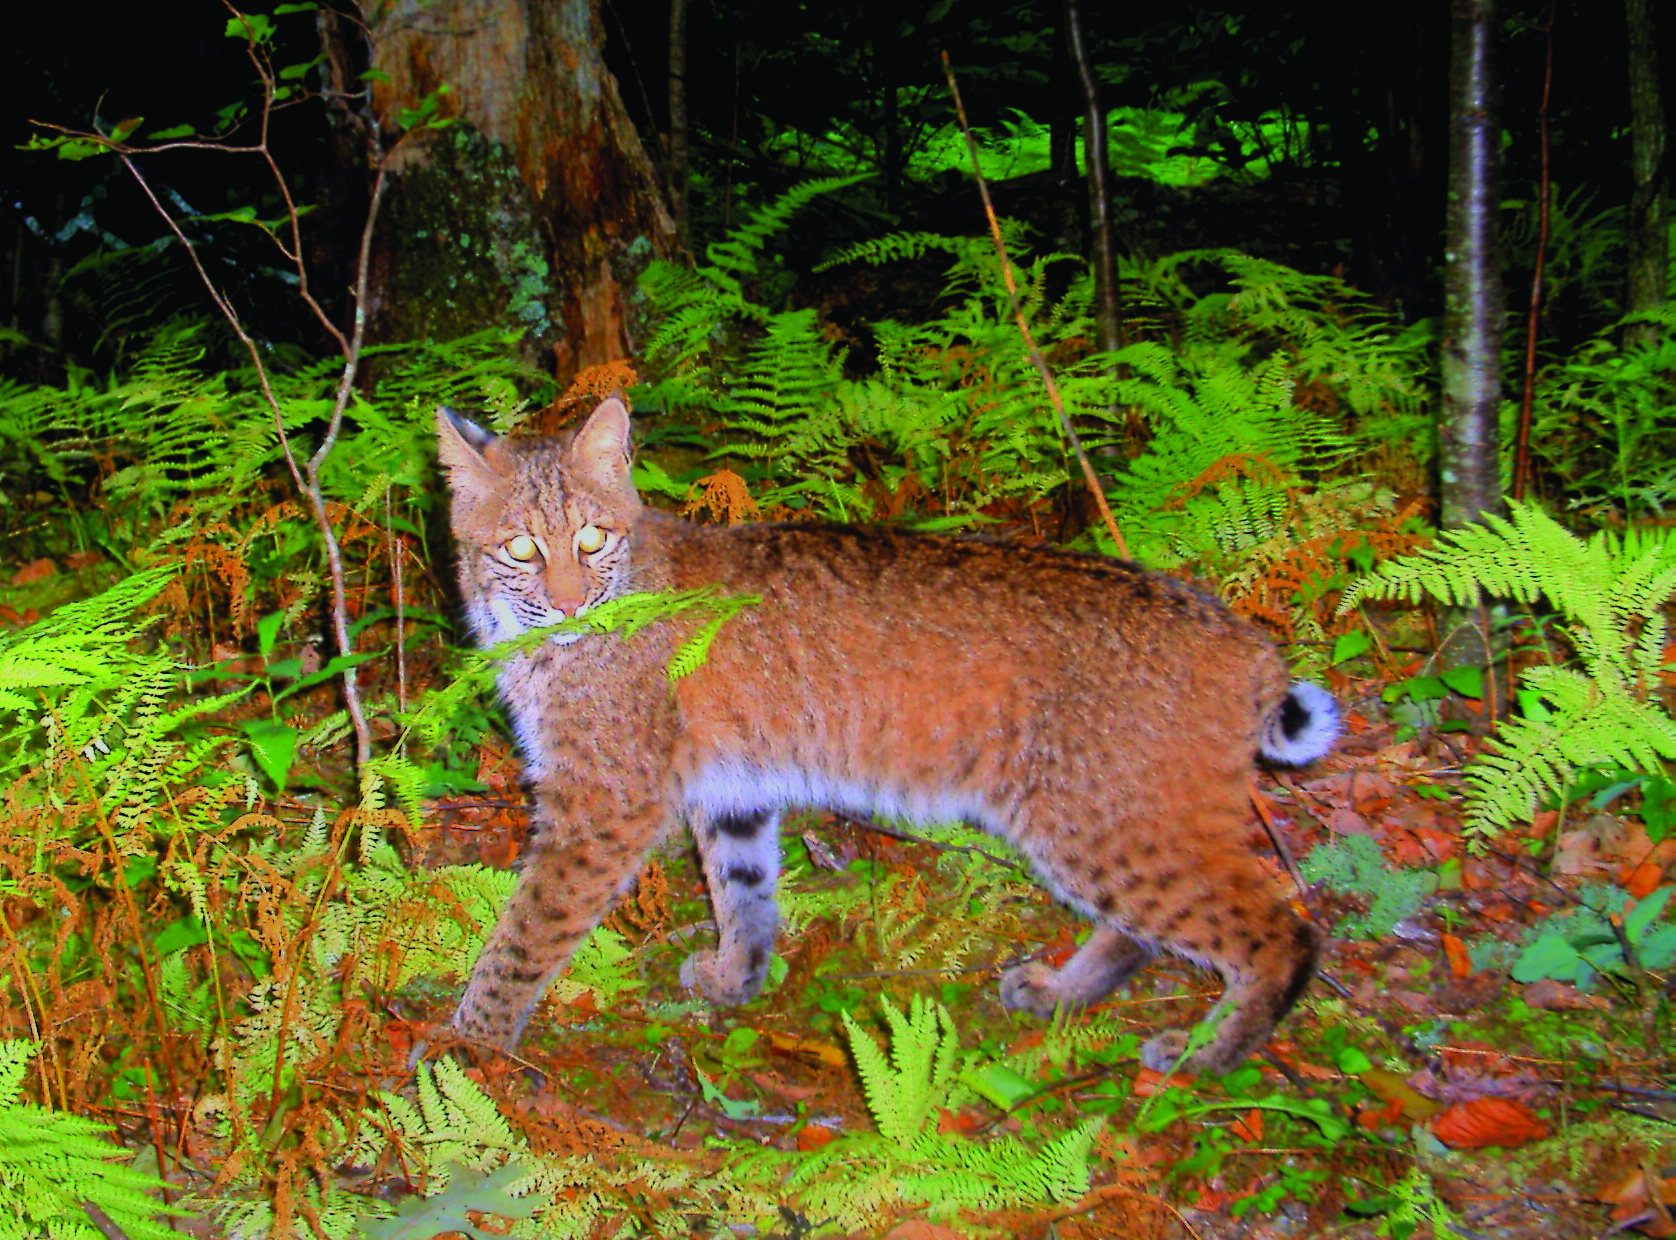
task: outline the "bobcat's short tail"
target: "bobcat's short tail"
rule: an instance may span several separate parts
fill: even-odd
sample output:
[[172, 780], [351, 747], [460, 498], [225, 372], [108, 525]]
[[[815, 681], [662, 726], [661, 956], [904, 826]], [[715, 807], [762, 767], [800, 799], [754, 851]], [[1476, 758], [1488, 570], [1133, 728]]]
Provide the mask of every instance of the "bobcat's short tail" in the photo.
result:
[[1293, 684], [1283, 701], [1264, 722], [1259, 744], [1261, 755], [1271, 761], [1291, 766], [1303, 765], [1322, 756], [1330, 750], [1340, 730], [1340, 716], [1336, 702], [1328, 692], [1316, 684], [1301, 681]]

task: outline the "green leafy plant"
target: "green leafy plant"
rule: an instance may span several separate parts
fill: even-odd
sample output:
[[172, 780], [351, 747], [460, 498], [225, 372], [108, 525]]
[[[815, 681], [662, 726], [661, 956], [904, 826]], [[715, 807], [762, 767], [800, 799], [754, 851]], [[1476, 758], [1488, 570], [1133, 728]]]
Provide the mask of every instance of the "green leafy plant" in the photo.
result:
[[1346, 835], [1313, 849], [1300, 865], [1300, 873], [1308, 882], [1323, 883], [1336, 892], [1359, 895], [1370, 902], [1366, 914], [1348, 917], [1335, 928], [1335, 933], [1350, 938], [1384, 939], [1399, 921], [1417, 914], [1437, 886], [1437, 875], [1425, 871], [1395, 868], [1387, 862], [1373, 839], [1363, 835]]
[[1661, 530], [1600, 531], [1584, 540], [1569, 532], [1533, 504], [1510, 501], [1510, 520], [1487, 514], [1482, 524], [1442, 533], [1435, 547], [1385, 563], [1350, 589], [1340, 610], [1348, 610], [1365, 598], [1430, 596], [1459, 606], [1476, 603], [1480, 591], [1530, 604], [1544, 602], [1558, 612], [1581, 668], [1542, 664], [1520, 671], [1522, 716], [1504, 722], [1493, 750], [1480, 756], [1466, 769], [1469, 832], [1490, 833], [1532, 813], [1541, 794], [1561, 794], [1577, 769], [1610, 765], [1651, 774], [1662, 773], [1664, 760], [1676, 758], [1676, 724], [1656, 696], [1665, 644], [1664, 605], [1676, 589], [1676, 543]]
[[[946, 1217], [961, 1208], [993, 1209], [1028, 1203], [1074, 1201], [1088, 1190], [1088, 1156], [1103, 1119], [1084, 1120], [1035, 1150], [1015, 1137], [979, 1143], [938, 1131], [937, 1117], [943, 1109], [958, 1107], [967, 1091], [960, 1079], [969, 1057], [960, 1050], [958, 1033], [945, 1007], [919, 994], [904, 1013], [885, 999], [879, 1004], [891, 1037], [888, 1053], [846, 1011], [841, 1015], [877, 1134], [844, 1134], [794, 1163], [786, 1180], [787, 1186], [798, 1190], [800, 1207], [812, 1218], [829, 1218], [849, 1229], [866, 1229], [905, 1207], [927, 1208], [934, 1217]], [[763, 1154], [760, 1159], [776, 1165], [784, 1158]], [[755, 1161], [740, 1169], [743, 1175], [764, 1164]]]
[[[1616, 887], [1591, 887], [1584, 892], [1582, 906], [1547, 917], [1530, 932], [1527, 942], [1510, 969], [1514, 980], [1527, 984], [1544, 978], [1573, 983], [1583, 990], [1590, 990], [1599, 974], [1628, 975], [1630, 962], [1625, 958], [1624, 943], [1628, 944], [1637, 965], [1645, 969], [1663, 970], [1676, 960], [1676, 924], [1659, 920], [1676, 887], [1664, 887], [1639, 901], [1626, 914], [1627, 894]], [[1619, 929], [1615, 930], [1608, 919], [1616, 919]]]
[[109, 1230], [96, 1224], [89, 1211], [95, 1211], [128, 1236], [143, 1240], [169, 1240], [179, 1234], [159, 1216], [188, 1214], [184, 1209], [166, 1207], [151, 1194], [168, 1187], [164, 1182], [116, 1161], [130, 1156], [107, 1139], [108, 1125], [19, 1101], [22, 1079], [35, 1048], [25, 1040], [0, 1040], [0, 1209], [9, 1221], [4, 1225], [9, 1235], [47, 1235], [65, 1240], [99, 1240]]

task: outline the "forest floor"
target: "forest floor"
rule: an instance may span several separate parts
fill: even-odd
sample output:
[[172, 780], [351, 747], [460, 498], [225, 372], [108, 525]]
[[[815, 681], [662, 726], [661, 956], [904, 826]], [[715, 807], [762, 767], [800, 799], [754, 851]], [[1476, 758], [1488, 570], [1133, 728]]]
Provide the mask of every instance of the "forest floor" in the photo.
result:
[[[1333, 935], [1319, 979], [1254, 1067], [1226, 1080], [1161, 1079], [1134, 1061], [1134, 1040], [1202, 1016], [1217, 989], [1214, 976], [1164, 958], [1118, 996], [1069, 1022], [1101, 1031], [1081, 1042], [1000, 1007], [996, 973], [1021, 958], [1064, 959], [1084, 925], [966, 836], [955, 844], [818, 813], [787, 821], [785, 885], [795, 924], [781, 939], [785, 975], [742, 1010], [717, 1010], [681, 992], [676, 970], [709, 915], [689, 842], [666, 847], [609, 923], [631, 945], [633, 982], [605, 1003], [594, 991], [546, 1003], [515, 1059], [487, 1059], [471, 1072], [534, 1139], [563, 1148], [607, 1131], [712, 1159], [717, 1138], [805, 1152], [873, 1122], [837, 1022], [848, 1010], [877, 1031], [874, 996], [932, 995], [949, 1008], [964, 1047], [981, 1046], [1016, 1064], [1055, 1041], [1004, 1109], [975, 1099], [939, 1127], [975, 1136], [1052, 1134], [1087, 1116], [1106, 1115], [1090, 1193], [1070, 1207], [1017, 1209], [936, 1222], [911, 1212], [889, 1235], [900, 1240], [946, 1240], [971, 1226], [1021, 1237], [1360, 1236], [1415, 1234], [1513, 1238], [1672, 1234], [1670, 1140], [1676, 1118], [1666, 985], [1620, 958], [1580, 986], [1548, 976], [1517, 984], [1505, 964], [1552, 917], [1613, 888], [1646, 899], [1676, 862], [1676, 838], [1654, 843], [1641, 821], [1584, 805], [1543, 813], [1525, 830], [1470, 851], [1460, 828], [1458, 772], [1475, 741], [1465, 732], [1395, 739], [1373, 683], [1340, 685], [1351, 707], [1349, 733], [1333, 756], [1302, 773], [1260, 776], [1254, 801], [1297, 858], [1355, 837], [1374, 844], [1381, 868], [1307, 886], [1301, 903]], [[441, 802], [425, 841], [430, 859], [509, 863], [524, 827], [512, 755], [486, 752], [481, 774], [496, 796]], [[439, 991], [407, 1006], [421, 1026], [446, 1019], [453, 994]], [[1249, 843], [1284, 867], [1255, 811]], [[787, 1213], [786, 1237], [822, 1222]]]

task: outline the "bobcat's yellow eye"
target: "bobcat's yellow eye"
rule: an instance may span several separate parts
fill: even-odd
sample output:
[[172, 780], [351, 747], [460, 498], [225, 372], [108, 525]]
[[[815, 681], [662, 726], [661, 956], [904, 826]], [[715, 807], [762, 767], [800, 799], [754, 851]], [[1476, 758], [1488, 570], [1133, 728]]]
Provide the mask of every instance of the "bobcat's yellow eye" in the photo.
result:
[[509, 557], [518, 562], [526, 562], [532, 559], [537, 553], [538, 548], [533, 538], [527, 535], [518, 535], [507, 542], [504, 549]]
[[590, 524], [582, 526], [578, 531], [576, 537], [576, 545], [579, 551], [586, 553], [596, 552], [604, 546], [607, 540], [607, 532], [594, 525]]

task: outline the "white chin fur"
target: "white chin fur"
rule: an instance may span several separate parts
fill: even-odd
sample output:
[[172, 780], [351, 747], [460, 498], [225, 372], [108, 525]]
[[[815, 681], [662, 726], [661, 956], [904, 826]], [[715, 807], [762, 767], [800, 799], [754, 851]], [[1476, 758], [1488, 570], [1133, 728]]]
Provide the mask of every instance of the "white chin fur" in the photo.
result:
[[1285, 706], [1276, 710], [1265, 722], [1259, 747], [1263, 756], [1274, 762], [1295, 766], [1311, 762], [1327, 753], [1339, 734], [1341, 722], [1338, 704], [1327, 691], [1316, 684], [1301, 681], [1293, 684], [1287, 700], [1306, 716], [1302, 725], [1289, 737], [1284, 728]]

